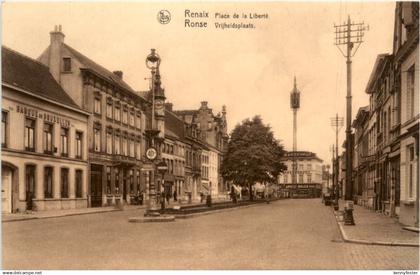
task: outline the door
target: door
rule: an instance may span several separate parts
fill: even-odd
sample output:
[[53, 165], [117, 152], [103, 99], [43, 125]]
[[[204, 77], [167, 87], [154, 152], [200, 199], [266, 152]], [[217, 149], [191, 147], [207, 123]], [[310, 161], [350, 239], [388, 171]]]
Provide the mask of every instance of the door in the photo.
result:
[[102, 166], [92, 165], [91, 170], [91, 207], [101, 207], [102, 205]]
[[2, 169], [2, 188], [1, 192], [2, 208], [2, 212], [5, 213], [11, 213], [12, 207], [12, 171], [10, 168], [3, 166]]

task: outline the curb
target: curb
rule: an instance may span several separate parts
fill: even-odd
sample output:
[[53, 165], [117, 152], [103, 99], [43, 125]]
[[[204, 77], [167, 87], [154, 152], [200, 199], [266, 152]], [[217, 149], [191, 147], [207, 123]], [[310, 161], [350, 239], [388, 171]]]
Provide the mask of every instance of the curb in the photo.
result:
[[2, 223], [15, 222], [31, 220], [46, 219], [53, 218], [57, 218], [71, 216], [85, 215], [89, 214], [106, 213], [110, 212], [123, 211], [120, 209], [111, 209], [109, 210], [103, 211], [99, 211], [85, 212], [79, 213], [59, 214], [50, 216], [38, 217], [33, 217], [23, 218], [25, 217], [15, 219], [7, 220], [2, 220]]
[[131, 223], [138, 223], [163, 222], [174, 222], [175, 220], [175, 216], [171, 215], [173, 216], [167, 216], [149, 217], [131, 217], [127, 220]]
[[201, 216], [207, 215], [214, 214], [231, 211], [255, 206], [264, 205], [263, 203], [258, 203], [254, 204], [242, 206], [234, 207], [224, 209], [209, 211], [204, 212], [200, 213], [187, 214], [183, 215], [175, 215], [175, 218], [178, 219], [187, 219], [196, 217]]
[[338, 214], [337, 216], [334, 210], [333, 212], [334, 214], [338, 225], [340, 230], [341, 235], [344, 242], [351, 243], [369, 245], [391, 246], [414, 247], [419, 247], [419, 244], [412, 243], [394, 242], [371, 241], [367, 240], [359, 239], [354, 239], [348, 238], [343, 227], [343, 222], [338, 221]]

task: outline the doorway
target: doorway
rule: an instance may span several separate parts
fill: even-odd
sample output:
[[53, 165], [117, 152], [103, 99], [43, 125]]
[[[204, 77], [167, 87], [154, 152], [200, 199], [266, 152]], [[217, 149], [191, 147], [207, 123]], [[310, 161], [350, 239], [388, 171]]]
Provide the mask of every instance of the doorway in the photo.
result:
[[102, 205], [102, 166], [100, 165], [92, 165], [91, 168], [91, 207], [101, 207]]
[[13, 205], [13, 195], [12, 197], [13, 191], [12, 193], [13, 187], [13, 171], [10, 167], [4, 166], [2, 166], [2, 187], [1, 192], [2, 208], [2, 212], [5, 213], [12, 213]]

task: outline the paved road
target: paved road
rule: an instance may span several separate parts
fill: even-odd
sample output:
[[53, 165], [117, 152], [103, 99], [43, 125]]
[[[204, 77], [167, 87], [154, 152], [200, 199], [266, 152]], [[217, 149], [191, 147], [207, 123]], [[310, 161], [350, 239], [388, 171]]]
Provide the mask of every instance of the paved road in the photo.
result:
[[3, 267], [7, 269], [418, 269], [418, 248], [373, 246], [343, 243], [330, 208], [322, 205], [318, 199], [309, 200], [285, 200], [236, 210], [167, 223], [159, 223], [135, 224], [127, 222], [128, 217], [138, 214], [137, 210], [8, 223], [3, 224]]

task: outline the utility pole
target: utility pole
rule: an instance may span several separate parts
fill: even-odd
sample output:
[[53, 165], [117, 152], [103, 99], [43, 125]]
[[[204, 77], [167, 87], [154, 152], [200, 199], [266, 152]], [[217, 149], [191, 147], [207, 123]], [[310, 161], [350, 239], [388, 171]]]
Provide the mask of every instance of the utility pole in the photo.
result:
[[335, 185], [334, 180], [336, 175], [335, 164], [334, 160], [335, 154], [334, 144], [331, 145], [332, 159], [332, 172], [333, 176], [332, 183], [332, 193], [334, 196], [334, 191]]
[[[346, 113], [346, 184], [345, 200], [348, 201], [352, 200], [352, 153], [351, 144], [352, 146], [351, 136], [352, 132], [351, 127], [351, 98], [352, 100], [351, 91], [351, 81], [352, 77], [351, 66], [352, 62], [351, 59], [356, 53], [363, 40], [364, 32], [370, 28], [364, 26], [364, 22], [358, 23], [351, 22], [349, 15], [347, 22], [340, 25], [334, 25], [335, 29], [335, 44], [346, 59], [347, 69], [347, 80]], [[347, 48], [345, 54], [340, 46], [344, 44]]]
[[[338, 112], [335, 117], [331, 118], [330, 117], [331, 122], [331, 126], [335, 128], [336, 137], [335, 152], [335, 160], [338, 161], [338, 133], [341, 129], [343, 126], [344, 121], [343, 117], [338, 117]], [[338, 169], [338, 165], [334, 165], [333, 167], [337, 170], [333, 170], [333, 190], [334, 204], [338, 203], [338, 194], [337, 190], [338, 184], [338, 176], [339, 172]], [[333, 156], [333, 160], [334, 162], [334, 158]]]

